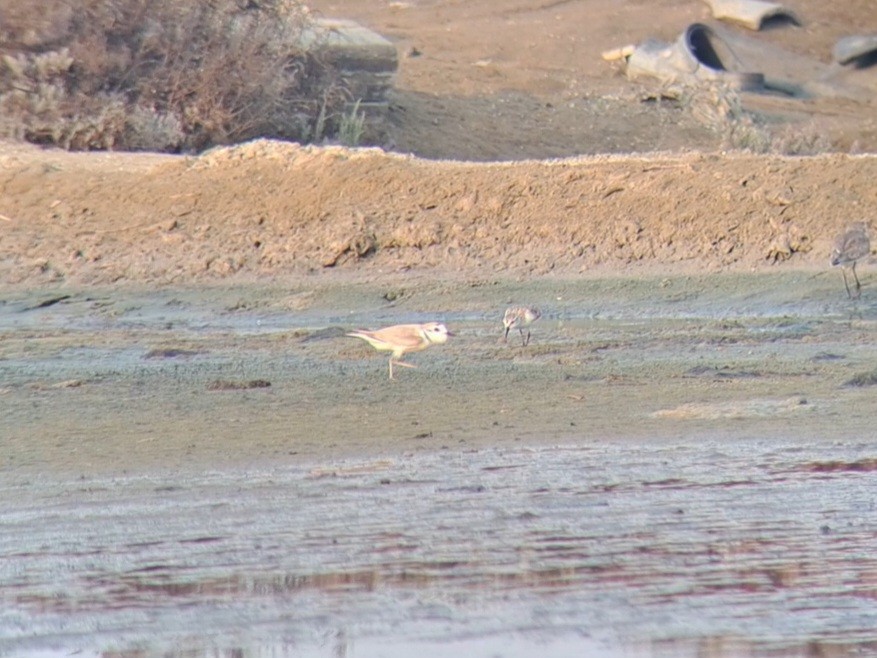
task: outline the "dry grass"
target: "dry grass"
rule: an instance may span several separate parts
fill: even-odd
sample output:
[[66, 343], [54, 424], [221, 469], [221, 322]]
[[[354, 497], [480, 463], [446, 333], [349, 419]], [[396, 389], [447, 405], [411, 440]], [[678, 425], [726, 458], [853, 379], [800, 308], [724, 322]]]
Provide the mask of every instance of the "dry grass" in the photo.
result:
[[772, 125], [756, 114], [746, 110], [738, 92], [724, 85], [716, 84], [693, 88], [686, 88], [678, 92], [681, 101], [698, 121], [720, 135], [724, 148], [760, 154], [811, 155], [837, 150], [828, 138], [811, 125]]
[[306, 140], [327, 116], [338, 116], [348, 98], [334, 70], [300, 48], [300, 37], [309, 20], [308, 10], [296, 0], [81, 0], [45, 0], [39, 3], [0, 0], [0, 135], [72, 149], [100, 149], [188, 151], [260, 137]]

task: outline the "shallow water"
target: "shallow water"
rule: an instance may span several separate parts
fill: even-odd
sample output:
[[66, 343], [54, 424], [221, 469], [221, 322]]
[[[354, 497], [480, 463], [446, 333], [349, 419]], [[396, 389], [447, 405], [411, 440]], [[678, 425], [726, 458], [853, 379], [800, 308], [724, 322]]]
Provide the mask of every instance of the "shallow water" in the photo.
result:
[[719, 444], [700, 436], [689, 443], [442, 452], [305, 467], [193, 474], [185, 478], [136, 477], [77, 480], [2, 487], [0, 634], [4, 653], [93, 653], [189, 655], [402, 656], [418, 646], [432, 655], [560, 655], [651, 656], [815, 655], [816, 646], [837, 655], [877, 648], [875, 479], [877, 443], [804, 446], [791, 442], [745, 440]]

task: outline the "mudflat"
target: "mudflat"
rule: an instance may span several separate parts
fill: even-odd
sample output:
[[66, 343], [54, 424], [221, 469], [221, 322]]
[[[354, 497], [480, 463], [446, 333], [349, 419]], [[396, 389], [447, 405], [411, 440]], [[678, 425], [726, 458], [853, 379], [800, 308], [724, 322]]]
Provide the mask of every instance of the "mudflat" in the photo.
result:
[[[877, 307], [867, 299], [848, 301], [838, 271], [804, 270], [770, 274], [540, 278], [518, 281], [396, 276], [391, 285], [319, 278], [307, 283], [148, 288], [111, 287], [26, 290], [7, 294], [3, 303], [0, 361], [4, 423], [4, 474], [16, 478], [56, 472], [89, 474], [181, 471], [275, 463], [300, 464], [355, 457], [490, 446], [588, 444], [610, 441], [665, 441], [681, 437], [808, 437], [815, 441], [867, 438], [875, 415], [873, 331]], [[418, 369], [397, 369], [395, 381], [387, 378], [387, 356], [344, 334], [353, 328], [432, 320], [445, 321], [456, 335], [447, 343], [407, 357]], [[524, 348], [516, 331], [503, 343], [501, 313], [510, 302], [539, 304], [544, 317], [532, 326], [532, 342]]]

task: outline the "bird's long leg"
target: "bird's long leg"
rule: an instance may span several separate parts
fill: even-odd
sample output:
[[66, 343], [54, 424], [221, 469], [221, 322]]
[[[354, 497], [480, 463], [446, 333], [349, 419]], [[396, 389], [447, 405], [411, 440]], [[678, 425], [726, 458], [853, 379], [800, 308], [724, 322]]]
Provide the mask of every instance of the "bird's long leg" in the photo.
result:
[[531, 334], [530, 330], [528, 329], [527, 335], [526, 339], [524, 343], [524, 346], [528, 346], [530, 340]]
[[856, 287], [856, 299], [860, 296], [861, 289], [861, 285], [856, 273], [855, 265], [856, 267], [856, 263], [854, 260], [852, 267], [852, 272], [855, 279]]
[[847, 293], [849, 298], [852, 299], [852, 295], [847, 281], [846, 272], [846, 268], [842, 266], [842, 273], [845, 286], [846, 290]]
[[508, 335], [511, 327], [510, 326], [506, 326], [505, 329], [504, 338], [504, 342], [507, 342]]

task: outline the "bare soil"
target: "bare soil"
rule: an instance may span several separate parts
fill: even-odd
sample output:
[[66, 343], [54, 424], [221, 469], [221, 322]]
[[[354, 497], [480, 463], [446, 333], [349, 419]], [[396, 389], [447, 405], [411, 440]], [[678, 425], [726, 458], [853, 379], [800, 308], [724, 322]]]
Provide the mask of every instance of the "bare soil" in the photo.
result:
[[[873, 219], [875, 159], [869, 155], [792, 158], [725, 153], [720, 134], [680, 104], [643, 102], [660, 94], [659, 86], [626, 80], [619, 64], [603, 61], [601, 51], [653, 37], [672, 42], [691, 21], [711, 21], [705, 2], [528, 2], [522, 0], [382, 2], [322, 0], [311, 4], [319, 14], [356, 19], [397, 43], [400, 61], [385, 152], [257, 142], [188, 158], [147, 154], [72, 154], [7, 144], [0, 151], [1, 279], [6, 284], [154, 282], [185, 283], [215, 279], [295, 275], [340, 269], [356, 278], [416, 269], [453, 274], [579, 272], [637, 266], [705, 269], [771, 267], [778, 261], [805, 267], [823, 266], [832, 234], [848, 221]], [[842, 152], [877, 150], [877, 102], [819, 98], [793, 101], [754, 96], [746, 99], [792, 131], [825, 135]], [[877, 33], [877, 15], [866, 1], [829, 5], [811, 0], [791, 4], [803, 25], [781, 25], [749, 36], [813, 60], [829, 63], [833, 45], [843, 35]], [[466, 164], [434, 159], [478, 161], [504, 160], [503, 164]], [[877, 66], [857, 72], [877, 79]]]
[[193, 157], [42, 152], [26, 147], [5, 149], [0, 179], [3, 191], [2, 280], [15, 285], [152, 283], [171, 284], [334, 273], [359, 280], [412, 271], [438, 276], [526, 276], [550, 273], [568, 275], [592, 272], [761, 270], [782, 267], [825, 268], [833, 236], [850, 220], [870, 221], [877, 206], [877, 156], [829, 155], [809, 158], [732, 154], [622, 155], [562, 160], [482, 164], [422, 160], [372, 149], [321, 148], [271, 142], [254, 142]]

